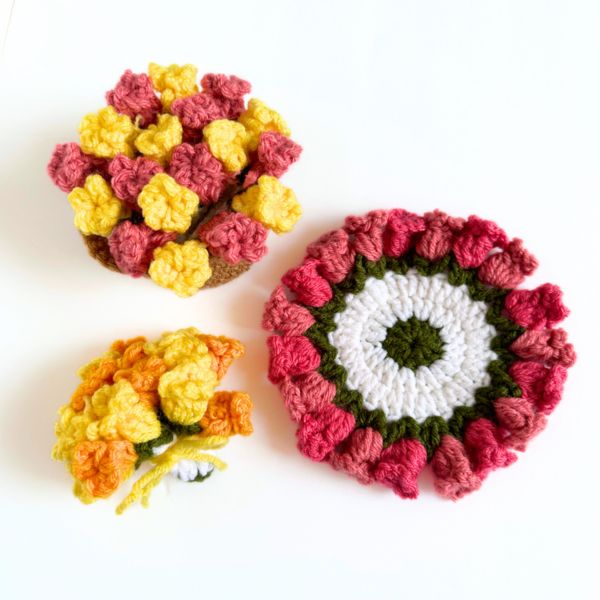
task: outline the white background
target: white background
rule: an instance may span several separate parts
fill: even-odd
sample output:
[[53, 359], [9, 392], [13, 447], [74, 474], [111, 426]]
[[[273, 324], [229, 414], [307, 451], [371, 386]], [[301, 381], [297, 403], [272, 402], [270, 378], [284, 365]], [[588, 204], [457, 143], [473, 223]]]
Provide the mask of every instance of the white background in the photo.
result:
[[[0, 594], [3, 598], [154, 598], [247, 596], [253, 598], [597, 598], [599, 398], [598, 389], [598, 268], [600, 167], [599, 5], [596, 1], [312, 2], [219, 1], [203, 2], [36, 2], [0, 2], [0, 30], [5, 37], [0, 82], [2, 357], [1, 395]], [[295, 449], [294, 430], [276, 390], [266, 379], [267, 355], [260, 323], [263, 303], [283, 272], [302, 258], [304, 246], [326, 229], [339, 226], [346, 214], [397, 205], [419, 212], [439, 207], [454, 215], [478, 214], [499, 222], [512, 236], [522, 237], [542, 263], [530, 286], [547, 281], [560, 283], [573, 314], [565, 324], [580, 356], [547, 429], [513, 467], [491, 475], [479, 492], [455, 504], [437, 498], [426, 475], [418, 501], [403, 501], [381, 487], [363, 487], [326, 466], [306, 461]], [[142, 72], [149, 63], [194, 62], [202, 72], [235, 73], [253, 82], [254, 94], [282, 112], [306, 152], [283, 181], [294, 188], [306, 212], [293, 234], [270, 240], [270, 256], [235, 283], [183, 300], [147, 281], [135, 281], [102, 269], [86, 256], [64, 194], [52, 186], [44, 170], [54, 143], [75, 140], [79, 117], [104, 105], [103, 96], [126, 67]], [[55, 412], [76, 387], [76, 368], [101, 353], [113, 339], [190, 326], [243, 339], [249, 351], [229, 372], [223, 387], [250, 391], [255, 401], [255, 436], [235, 439], [221, 454], [231, 467], [201, 486], [173, 482], [156, 489], [148, 511], [136, 506], [120, 518], [113, 514], [118, 498], [84, 507], [73, 497], [65, 467], [50, 460]]]

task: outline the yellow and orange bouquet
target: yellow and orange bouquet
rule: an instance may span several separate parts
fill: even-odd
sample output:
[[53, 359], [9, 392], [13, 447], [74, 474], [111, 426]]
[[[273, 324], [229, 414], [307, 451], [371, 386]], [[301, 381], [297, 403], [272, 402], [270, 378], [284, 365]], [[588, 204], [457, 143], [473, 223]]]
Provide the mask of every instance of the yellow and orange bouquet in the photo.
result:
[[244, 347], [239, 341], [221, 336], [205, 335], [193, 328], [163, 334], [156, 342], [149, 342], [143, 337], [113, 343], [107, 352], [79, 370], [81, 381], [68, 404], [61, 407], [56, 428], [57, 441], [53, 449], [53, 458], [65, 462], [74, 479], [74, 494], [86, 504], [100, 498], [109, 498], [146, 460], [154, 466], [135, 482], [130, 493], [116, 509], [119, 514], [139, 499], [146, 506], [151, 491], [169, 472], [185, 481], [203, 481], [216, 469], [224, 469], [225, 463], [206, 451], [222, 448], [233, 434], [250, 435], [253, 430], [250, 417], [253, 402], [245, 392], [215, 390], [233, 360], [243, 355]]

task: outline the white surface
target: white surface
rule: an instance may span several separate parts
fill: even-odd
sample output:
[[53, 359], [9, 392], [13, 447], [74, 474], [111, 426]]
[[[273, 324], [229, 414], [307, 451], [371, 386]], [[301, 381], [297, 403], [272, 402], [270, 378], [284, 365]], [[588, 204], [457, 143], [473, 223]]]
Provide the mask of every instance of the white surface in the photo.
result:
[[[16, 0], [5, 49], [1, 79], [1, 235], [2, 327], [0, 596], [7, 599], [47, 597], [66, 599], [216, 597], [287, 598], [597, 598], [599, 405], [598, 368], [599, 77], [599, 4], [591, 1], [317, 2], [39, 2]], [[455, 215], [479, 214], [497, 221], [538, 255], [542, 264], [532, 282], [560, 282], [573, 313], [565, 324], [580, 356], [548, 428], [514, 466], [492, 475], [479, 492], [455, 504], [438, 499], [425, 476], [420, 500], [406, 503], [380, 487], [364, 487], [323, 465], [313, 464], [296, 453], [292, 426], [275, 388], [266, 381], [267, 352], [259, 325], [263, 302], [283, 271], [301, 259], [305, 245], [325, 229], [339, 225], [344, 214], [400, 205], [419, 212], [438, 206]], [[103, 96], [126, 67], [142, 71], [148, 62], [195, 62], [201, 70], [240, 74], [252, 81], [256, 95], [283, 112], [306, 153], [285, 179], [302, 200], [306, 215], [294, 233], [271, 241], [271, 255], [246, 276], [227, 286], [184, 301], [148, 282], [133, 281], [100, 268], [85, 255], [64, 194], [52, 187], [43, 170], [55, 142], [74, 140], [80, 116], [103, 105]], [[242, 338], [249, 354], [233, 366], [223, 385], [248, 390], [256, 401], [254, 438], [234, 440], [221, 454], [231, 466], [199, 487], [176, 481], [155, 491], [148, 511], [135, 507], [119, 519], [113, 513], [117, 499], [83, 507], [70, 494], [70, 480], [63, 466], [49, 461], [54, 414], [76, 385], [75, 370], [114, 339], [189, 325]]]

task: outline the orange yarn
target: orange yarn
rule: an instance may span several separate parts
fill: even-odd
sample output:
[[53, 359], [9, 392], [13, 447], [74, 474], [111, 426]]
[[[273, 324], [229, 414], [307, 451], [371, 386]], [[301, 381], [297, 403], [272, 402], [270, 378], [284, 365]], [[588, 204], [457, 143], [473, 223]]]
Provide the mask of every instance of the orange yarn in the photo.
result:
[[127, 440], [105, 441], [99, 440], [97, 441], [83, 441], [76, 445], [73, 453], [71, 466], [74, 477], [78, 480], [89, 495], [96, 498], [108, 498], [129, 475], [133, 468], [137, 459], [133, 444]]
[[202, 436], [218, 435], [228, 437], [235, 434], [246, 435], [250, 435], [253, 431], [253, 427], [250, 419], [250, 415], [252, 407], [252, 402], [248, 394], [241, 392], [220, 391], [215, 393], [209, 402], [206, 412], [200, 422], [202, 429]]
[[220, 380], [224, 375], [233, 361], [244, 354], [244, 346], [237, 340], [221, 336], [213, 336], [200, 334], [198, 337], [205, 343], [212, 355], [213, 364], [212, 365], [213, 370], [217, 373], [217, 376]]

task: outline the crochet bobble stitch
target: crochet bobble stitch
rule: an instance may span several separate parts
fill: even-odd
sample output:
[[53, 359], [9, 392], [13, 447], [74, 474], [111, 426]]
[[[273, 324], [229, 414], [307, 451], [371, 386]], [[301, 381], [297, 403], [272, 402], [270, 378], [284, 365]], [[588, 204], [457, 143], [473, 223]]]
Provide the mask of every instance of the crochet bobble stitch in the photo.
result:
[[163, 334], [156, 342], [148, 342], [142, 337], [115, 342], [106, 353], [79, 370], [81, 382], [68, 403], [61, 407], [56, 428], [57, 441], [53, 449], [53, 458], [65, 462], [74, 479], [74, 493], [83, 503], [90, 503], [100, 498], [107, 498], [146, 461], [155, 465], [138, 479], [131, 492], [116, 509], [119, 514], [139, 499], [146, 506], [151, 491], [169, 472], [185, 481], [202, 481], [210, 475], [214, 468], [223, 469], [227, 465], [206, 451], [223, 447], [233, 434], [250, 435], [253, 431], [250, 417], [252, 402], [246, 393], [215, 390], [233, 360], [243, 355], [244, 348], [238, 340], [202, 334], [193, 328]]
[[267, 303], [263, 321], [264, 328], [275, 333], [268, 340], [270, 352], [269, 379], [277, 385], [296, 424], [299, 451], [315, 461], [324, 461], [367, 484], [377, 482], [387, 486], [404, 499], [418, 496], [417, 478], [428, 462], [432, 466], [436, 491], [453, 501], [478, 488], [491, 470], [509, 465], [539, 431], [560, 399], [568, 368], [575, 362], [575, 353], [564, 330], [553, 328], [568, 315], [559, 287], [547, 283], [533, 290], [513, 289], [535, 270], [537, 262], [518, 238], [511, 241], [497, 224], [472, 216], [465, 220], [436, 211], [420, 216], [398, 209], [348, 217], [343, 228], [326, 234], [309, 246], [303, 263], [287, 272]]
[[191, 65], [165, 67], [150, 63], [148, 75], [126, 71], [106, 97], [109, 106], [84, 117], [79, 127], [80, 143], [57, 144], [47, 168], [52, 181], [65, 193], [74, 211], [74, 222], [84, 238], [91, 255], [104, 265], [135, 277], [145, 276], [183, 297], [191, 296], [201, 288], [219, 285], [243, 272], [267, 253], [266, 238], [270, 229], [278, 234], [290, 231], [301, 216], [301, 208], [292, 190], [282, 185], [279, 179], [301, 155], [301, 147], [290, 139], [290, 130], [281, 116], [258, 99], [250, 99], [247, 106], [243, 97], [252, 91], [249, 83], [235, 76], [206, 74], [197, 85], [197, 68]]

